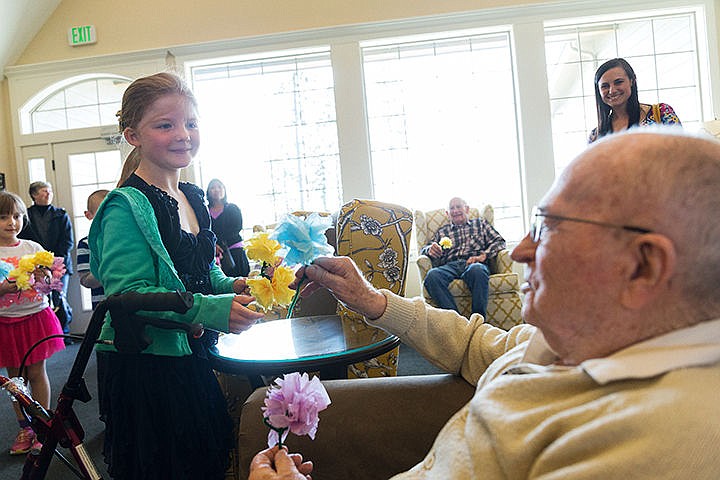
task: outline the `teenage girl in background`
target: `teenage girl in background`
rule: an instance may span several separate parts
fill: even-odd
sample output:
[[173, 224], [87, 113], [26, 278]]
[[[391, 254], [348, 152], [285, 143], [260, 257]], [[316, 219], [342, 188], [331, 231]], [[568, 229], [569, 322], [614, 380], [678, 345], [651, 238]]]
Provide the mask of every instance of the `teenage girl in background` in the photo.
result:
[[[47, 295], [39, 294], [35, 289], [19, 290], [15, 282], [4, 278], [0, 284], [0, 365], [7, 369], [9, 377], [17, 377], [23, 357], [33, 344], [45, 337], [63, 334], [59, 321], [48, 302]], [[12, 193], [0, 191], [0, 260], [17, 268], [19, 259], [25, 254], [33, 254], [44, 249], [39, 244], [29, 240], [17, 239], [25, 221], [27, 209], [21, 198]], [[39, 344], [27, 358], [23, 376], [28, 380], [33, 398], [41, 404], [45, 409], [49, 409], [51, 391], [46, 369], [46, 359], [66, 347], [62, 338], [54, 338]], [[29, 423], [21, 412], [17, 402], [12, 402], [20, 425], [20, 430], [10, 450], [11, 455], [24, 454], [31, 450], [39, 451], [42, 446], [38, 441]]]
[[[198, 115], [194, 95], [177, 75], [161, 73], [133, 81], [124, 94], [118, 120], [125, 138], [134, 148], [126, 161], [121, 187], [110, 192], [95, 215], [89, 234], [91, 272], [104, 285], [105, 295], [131, 291], [143, 293], [186, 291], [194, 293], [194, 306], [187, 313], [157, 312], [155, 316], [187, 323], [201, 323], [210, 330], [239, 333], [251, 327], [262, 315], [244, 307], [254, 298], [243, 293], [246, 289], [245, 279], [226, 277], [215, 263], [215, 235], [210, 229], [210, 218], [201, 188], [180, 180], [180, 171], [190, 164], [199, 147]], [[178, 480], [223, 479], [233, 442], [231, 421], [224, 396], [207, 358], [204, 342], [189, 339], [182, 330], [165, 330], [146, 327], [152, 342], [142, 353], [118, 353], [111, 347], [99, 345], [97, 349], [107, 350], [103, 410], [106, 414], [105, 458], [114, 479], [169, 479]], [[102, 340], [113, 340], [115, 333], [108, 315], [99, 336]]]

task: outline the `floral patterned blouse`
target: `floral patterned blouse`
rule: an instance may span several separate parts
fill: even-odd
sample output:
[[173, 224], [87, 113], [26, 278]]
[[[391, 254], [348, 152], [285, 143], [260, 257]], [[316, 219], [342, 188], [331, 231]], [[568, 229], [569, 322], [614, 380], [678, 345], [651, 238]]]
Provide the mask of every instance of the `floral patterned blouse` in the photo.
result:
[[[649, 110], [646, 116], [640, 120], [639, 124], [640, 126], [660, 124], [667, 125], [681, 125], [681, 122], [674, 110], [670, 105], [663, 103], [658, 103], [660, 104], [651, 105]], [[598, 139], [597, 132], [597, 127], [592, 130], [587, 143], [591, 143]], [[655, 105], [657, 105], [659, 113], [659, 118], [657, 118], [654, 109]]]
[[673, 109], [670, 105], [663, 103], [658, 104], [660, 117], [659, 119], [655, 118], [652, 106], [645, 119], [641, 121], [640, 125], [664, 124], [668, 125], [673, 124], [681, 125], [681, 122]]

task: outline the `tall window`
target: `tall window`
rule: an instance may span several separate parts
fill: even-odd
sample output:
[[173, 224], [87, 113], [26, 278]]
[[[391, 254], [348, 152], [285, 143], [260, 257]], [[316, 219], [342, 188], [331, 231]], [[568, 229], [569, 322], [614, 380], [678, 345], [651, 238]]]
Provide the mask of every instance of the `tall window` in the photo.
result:
[[117, 124], [116, 113], [120, 108], [123, 93], [129, 84], [128, 80], [122, 77], [100, 78], [86, 79], [84, 75], [78, 79], [69, 79], [70, 83], [59, 89], [57, 84], [53, 86], [53, 91], [48, 93], [41, 92], [41, 98], [33, 98], [28, 103], [29, 110], [23, 109], [21, 116], [22, 123], [21, 127], [23, 134], [28, 134], [81, 128], [95, 126]]
[[283, 214], [298, 210], [315, 211], [334, 211], [340, 208], [342, 198], [335, 112], [333, 77], [329, 49], [319, 52], [291, 55], [280, 55], [242, 61], [197, 65], [190, 70], [193, 89], [199, 103], [202, 144], [198, 157], [203, 186], [213, 178], [220, 178], [228, 189], [228, 200], [242, 208], [245, 227], [275, 223]]
[[363, 56], [375, 197], [423, 210], [445, 207], [452, 197], [459, 196], [475, 207], [491, 202], [496, 212], [496, 227], [507, 240], [520, 240], [522, 233], [519, 155], [513, 70], [509, 31], [495, 33], [446, 37], [428, 40], [376, 42], [363, 47]]
[[569, 21], [565, 24], [546, 28], [545, 43], [549, 93], [551, 101], [553, 138], [556, 171], [560, 171], [576, 155], [585, 148], [590, 131], [598, 125], [594, 92], [594, 73], [601, 64], [612, 58], [623, 57], [629, 62], [636, 74], [640, 102], [648, 104], [663, 102], [672, 106], [686, 129], [696, 129], [702, 118], [701, 63], [698, 56], [696, 11], [683, 13], [644, 15], [617, 21], [582, 22]]

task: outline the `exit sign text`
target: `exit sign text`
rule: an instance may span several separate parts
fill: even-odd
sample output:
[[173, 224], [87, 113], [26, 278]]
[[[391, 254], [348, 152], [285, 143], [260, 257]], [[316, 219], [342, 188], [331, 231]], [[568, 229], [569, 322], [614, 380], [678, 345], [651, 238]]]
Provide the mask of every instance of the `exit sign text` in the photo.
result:
[[68, 42], [70, 46], [76, 46], [96, 43], [96, 33], [94, 25], [86, 25], [84, 26], [79, 26], [71, 27], [68, 31]]

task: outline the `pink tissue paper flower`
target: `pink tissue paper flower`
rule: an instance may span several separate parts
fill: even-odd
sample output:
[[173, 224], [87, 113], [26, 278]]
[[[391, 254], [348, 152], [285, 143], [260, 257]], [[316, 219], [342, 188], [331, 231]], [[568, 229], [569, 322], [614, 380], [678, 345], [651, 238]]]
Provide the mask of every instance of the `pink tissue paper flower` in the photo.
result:
[[61, 278], [66, 274], [66, 268], [64, 264], [64, 259], [61, 257], [54, 257], [53, 265], [50, 267], [51, 279], [46, 279], [46, 281], [35, 281], [33, 284], [34, 289], [41, 294], [46, 295], [53, 291], [62, 291], [63, 286]]
[[319, 421], [319, 412], [327, 408], [331, 401], [323, 385], [317, 377], [310, 379], [307, 373], [300, 374], [295, 371], [275, 380], [274, 384], [269, 388], [262, 408], [265, 421], [271, 428], [268, 438], [269, 447], [282, 443], [290, 432], [299, 435], [308, 435], [311, 439], [315, 438]]

